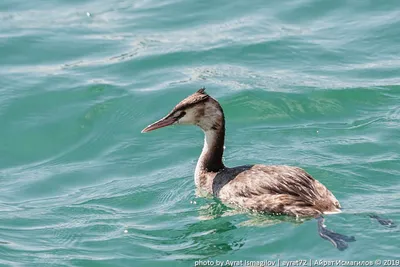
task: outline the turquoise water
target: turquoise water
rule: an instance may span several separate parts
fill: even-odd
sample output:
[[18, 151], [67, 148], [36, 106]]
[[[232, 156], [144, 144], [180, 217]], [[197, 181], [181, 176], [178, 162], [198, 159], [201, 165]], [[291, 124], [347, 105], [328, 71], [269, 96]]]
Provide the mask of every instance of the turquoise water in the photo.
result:
[[[230, 260], [353, 260], [400, 259], [400, 228], [387, 229], [365, 215], [372, 211], [400, 223], [400, 6], [398, 1], [323, 1], [319, 0], [261, 1], [93, 1], [36, 1], [2, 0], [0, 7], [0, 265], [9, 266], [194, 266], [197, 260], [223, 261]], [[333, 192], [344, 207], [344, 213], [327, 217], [326, 225], [335, 231], [357, 237], [347, 250], [340, 252], [318, 236], [316, 223], [312, 220], [300, 224], [266, 217], [234, 213], [215, 200], [196, 198], [193, 173], [203, 140], [202, 132], [194, 127], [172, 127], [144, 135], [139, 133], [144, 127], [167, 113], [176, 103], [202, 86], [222, 104], [227, 120], [225, 163], [230, 166], [252, 163], [297, 165], [304, 168]]]

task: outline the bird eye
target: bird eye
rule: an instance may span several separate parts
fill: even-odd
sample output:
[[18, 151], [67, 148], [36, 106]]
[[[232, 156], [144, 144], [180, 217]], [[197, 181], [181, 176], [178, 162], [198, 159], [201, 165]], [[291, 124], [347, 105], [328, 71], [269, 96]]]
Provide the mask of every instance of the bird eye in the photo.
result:
[[174, 116], [177, 120], [183, 117], [184, 115], [185, 117], [186, 112], [185, 111], [181, 111], [176, 113], [175, 112]]

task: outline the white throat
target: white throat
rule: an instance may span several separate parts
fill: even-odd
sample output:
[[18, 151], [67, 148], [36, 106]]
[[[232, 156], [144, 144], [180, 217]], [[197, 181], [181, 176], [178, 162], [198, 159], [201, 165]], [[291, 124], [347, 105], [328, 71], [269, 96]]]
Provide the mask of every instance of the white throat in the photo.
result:
[[195, 171], [195, 184], [198, 188], [200, 185], [200, 177], [202, 172], [205, 171], [204, 160], [205, 156], [209, 153], [210, 149], [214, 144], [216, 139], [216, 135], [217, 133], [213, 130], [209, 130], [207, 131], [203, 131], [205, 135], [203, 148], [200, 156], [197, 162], [196, 168]]

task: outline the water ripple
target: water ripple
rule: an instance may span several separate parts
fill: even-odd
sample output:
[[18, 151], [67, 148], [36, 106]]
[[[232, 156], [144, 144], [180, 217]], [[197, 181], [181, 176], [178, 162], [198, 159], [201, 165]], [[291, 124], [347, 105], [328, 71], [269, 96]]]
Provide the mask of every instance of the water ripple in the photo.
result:
[[[15, 266], [35, 265], [50, 266], [188, 266], [198, 259], [240, 260], [291, 259], [319, 257], [329, 259], [374, 259], [384, 256], [389, 259], [398, 251], [398, 232], [381, 227], [364, 216], [372, 211], [399, 222], [399, 133], [400, 110], [399, 45], [400, 11], [395, 0], [378, 3], [369, 0], [356, 2], [311, 0], [235, 2], [222, 0], [218, 2], [167, 0], [55, 2], [5, 0], [0, 3], [0, 76], [0, 211], [0, 264]], [[214, 199], [196, 197], [193, 173], [203, 140], [201, 131], [190, 128], [171, 127], [146, 135], [139, 134], [142, 128], [165, 114], [181, 99], [203, 85], [224, 107], [227, 124], [225, 162], [229, 166], [253, 163], [297, 165], [304, 168], [333, 191], [344, 207], [343, 214], [327, 218], [328, 225], [335, 231], [354, 234], [358, 240], [347, 251], [337, 254], [330, 244], [320, 239], [313, 220], [295, 223], [281, 219], [254, 216], [233, 211]]]

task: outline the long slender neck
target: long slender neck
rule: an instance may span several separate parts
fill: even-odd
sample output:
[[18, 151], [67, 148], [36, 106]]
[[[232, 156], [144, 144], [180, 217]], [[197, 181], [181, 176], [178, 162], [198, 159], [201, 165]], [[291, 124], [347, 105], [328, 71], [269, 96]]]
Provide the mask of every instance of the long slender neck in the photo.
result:
[[203, 114], [197, 118], [197, 125], [204, 131], [205, 136], [203, 149], [197, 163], [195, 174], [195, 182], [198, 188], [207, 187], [210, 173], [215, 173], [225, 168], [222, 158], [224, 150], [225, 130], [225, 120], [224, 113], [218, 102], [210, 97], [204, 105], [198, 110], [198, 114]]
[[201, 154], [198, 160], [196, 168], [196, 176], [198, 176], [200, 172], [217, 172], [225, 167], [222, 159], [224, 150], [225, 128], [225, 122], [223, 116], [220, 124], [216, 127], [207, 130], [203, 130], [205, 134], [204, 146]]

